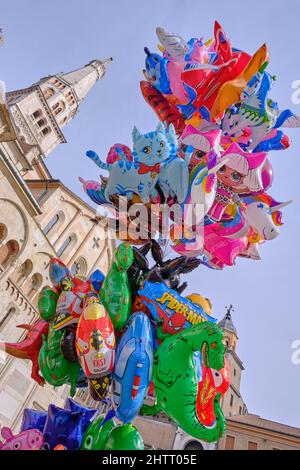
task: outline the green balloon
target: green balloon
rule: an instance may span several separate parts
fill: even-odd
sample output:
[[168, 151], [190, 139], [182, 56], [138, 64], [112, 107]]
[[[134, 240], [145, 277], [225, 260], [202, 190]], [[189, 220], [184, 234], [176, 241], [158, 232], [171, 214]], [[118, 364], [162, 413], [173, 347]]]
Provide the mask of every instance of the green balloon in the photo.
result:
[[143, 405], [140, 414], [153, 415], [163, 411], [184, 431], [195, 438], [213, 442], [218, 440], [225, 433], [225, 419], [220, 404], [221, 394], [216, 395], [214, 402], [215, 423], [209, 427], [205, 426], [198, 417], [196, 404], [198, 392], [198, 378], [194, 360], [194, 353], [199, 351], [207, 367], [219, 370], [224, 367], [225, 348], [223, 342], [223, 332], [219, 326], [210, 322], [204, 322], [190, 327], [176, 334], [169, 336], [158, 348], [154, 356], [154, 364], [153, 375], [157, 404], [153, 406]]
[[51, 289], [46, 288], [48, 289], [43, 289], [40, 293], [38, 297], [38, 308], [39, 314], [42, 319], [46, 321], [50, 321], [54, 316], [56, 311], [57, 301], [59, 296], [56, 292]]
[[60, 386], [69, 383], [71, 386], [70, 395], [74, 397], [76, 390], [76, 384], [79, 376], [80, 366], [78, 362], [72, 363], [66, 360], [61, 353], [60, 345], [62, 336], [64, 334], [64, 330], [53, 330], [52, 323], [49, 326], [48, 338], [43, 334], [43, 341], [39, 356], [39, 367], [42, 375], [48, 383], [54, 386]]
[[115, 262], [113, 262], [111, 268], [106, 276], [101, 289], [101, 300], [109, 315], [116, 331], [124, 328], [131, 310], [131, 297], [127, 272], [133, 261], [133, 250], [130, 244], [126, 243], [122, 243], [118, 248], [115, 255]]
[[124, 270], [128, 270], [131, 266], [133, 262], [134, 258], [134, 255], [132, 247], [129, 243], [125, 243], [120, 244], [116, 251], [115, 256], [118, 267], [123, 269]]
[[111, 430], [114, 428], [115, 424], [113, 420], [107, 421], [101, 428], [100, 426], [105, 416], [106, 415], [101, 415], [93, 420], [88, 428], [84, 434], [82, 443], [81, 450], [102, 450], [105, 442]]
[[108, 436], [103, 448], [105, 450], [144, 450], [144, 443], [142, 438], [140, 434], [136, 428], [131, 424], [125, 424], [127, 425], [118, 426], [112, 429]]

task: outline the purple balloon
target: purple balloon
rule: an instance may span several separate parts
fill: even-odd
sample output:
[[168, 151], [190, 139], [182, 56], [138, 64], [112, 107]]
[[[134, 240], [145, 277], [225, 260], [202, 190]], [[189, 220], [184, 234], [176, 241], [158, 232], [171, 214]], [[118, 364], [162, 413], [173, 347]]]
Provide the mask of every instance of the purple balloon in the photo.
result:
[[74, 412], [74, 411], [62, 409], [52, 404], [50, 404], [48, 408], [48, 414], [43, 433], [46, 446], [51, 450], [57, 445], [63, 445], [68, 450], [78, 450], [81, 446], [83, 435], [83, 428], [84, 414], [80, 411]]
[[83, 416], [83, 431], [85, 431], [88, 427], [89, 426], [91, 421], [98, 412], [100, 410], [88, 408], [81, 405], [69, 397], [66, 401], [65, 403], [65, 407], [64, 408], [73, 412], [81, 412]]
[[37, 429], [42, 432], [43, 432], [47, 417], [47, 412], [35, 410], [28, 408], [24, 409], [20, 433], [21, 432], [33, 429]]

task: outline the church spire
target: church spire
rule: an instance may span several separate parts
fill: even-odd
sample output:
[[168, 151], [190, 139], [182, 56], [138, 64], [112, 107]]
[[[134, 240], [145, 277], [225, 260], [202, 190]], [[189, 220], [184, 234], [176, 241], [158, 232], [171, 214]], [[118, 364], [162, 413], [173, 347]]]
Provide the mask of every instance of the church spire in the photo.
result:
[[96, 59], [91, 61], [85, 66], [81, 68], [75, 70], [68, 73], [55, 75], [60, 79], [68, 86], [73, 90], [76, 99], [79, 104], [86, 96], [90, 90], [97, 80], [101, 79], [104, 75], [106, 70], [106, 66], [114, 59], [110, 58], [109, 59], [103, 60]]
[[75, 116], [80, 104], [85, 98], [94, 84], [104, 76], [107, 66], [112, 60], [112, 58], [104, 60], [97, 59], [93, 60], [83, 67], [67, 73], [61, 73], [44, 77], [35, 84], [28, 88], [14, 91], [6, 93], [7, 100], [17, 131], [17, 136], [20, 143], [30, 161], [29, 152], [35, 158], [38, 154], [44, 157], [48, 155], [58, 144], [66, 142], [61, 129]]
[[80, 104], [85, 98], [90, 90], [95, 84], [99, 80], [103, 77], [106, 71], [106, 67], [112, 60], [112, 58], [102, 60], [96, 59], [91, 61], [86, 65], [73, 71], [66, 73], [61, 73], [42, 79], [38, 83], [47, 102], [55, 116], [59, 116], [58, 123], [60, 128], [67, 124], [74, 116], [78, 109]]

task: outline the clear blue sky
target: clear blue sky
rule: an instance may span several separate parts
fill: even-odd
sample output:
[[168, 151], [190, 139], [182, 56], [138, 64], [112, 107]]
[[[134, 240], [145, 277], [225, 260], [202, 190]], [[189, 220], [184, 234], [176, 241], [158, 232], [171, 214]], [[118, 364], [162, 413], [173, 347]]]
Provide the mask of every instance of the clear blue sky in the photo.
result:
[[[215, 18], [221, 22], [235, 46], [252, 53], [266, 40], [271, 56], [270, 71], [278, 76], [278, 80], [273, 89], [273, 96], [282, 107], [291, 107], [300, 114], [300, 105], [292, 107], [292, 80], [300, 79], [299, 49], [300, 39], [300, 4], [298, 0], [275, 1], [267, 0], [254, 0], [250, 2], [214, 0], [210, 1], [154, 0], [148, 2], [135, 0], [117, 1], [91, 0], [84, 2], [78, 0], [42, 2], [35, 0], [20, 1], [12, 0], [1, 5], [1, 26], [5, 31], [6, 43], [1, 49], [1, 79], [5, 81], [8, 90], [26, 87], [48, 74], [71, 70], [85, 64], [94, 58], [115, 57], [104, 79], [96, 85], [82, 105], [79, 114], [64, 130], [68, 143], [53, 152], [48, 159], [49, 168], [55, 178], [59, 178], [80, 196], [84, 197], [77, 175], [98, 179], [98, 172], [95, 166], [84, 157], [85, 149], [93, 148], [104, 157], [111, 144], [118, 142], [130, 144], [131, 129], [135, 123], [142, 131], [151, 130], [156, 124], [155, 115], [143, 100], [139, 88], [144, 62], [143, 47], [156, 48], [155, 27], [159, 25], [178, 33], [187, 39], [194, 36], [211, 37]], [[235, 304], [234, 321], [239, 334], [238, 352], [246, 368], [242, 381], [242, 392], [250, 412], [291, 425], [300, 426], [299, 392], [300, 388], [300, 367], [291, 363], [291, 342], [300, 338], [299, 293], [299, 235], [300, 229], [299, 214], [300, 130], [288, 131], [293, 140], [292, 148], [284, 152], [275, 152], [270, 156], [275, 172], [275, 180], [270, 193], [278, 200], [293, 199], [294, 203], [284, 210], [284, 224], [280, 237], [262, 247], [262, 261], [239, 260], [237, 266], [221, 272], [210, 271], [204, 267], [189, 276], [189, 290], [199, 292], [212, 299], [215, 316], [221, 318], [228, 303]]]

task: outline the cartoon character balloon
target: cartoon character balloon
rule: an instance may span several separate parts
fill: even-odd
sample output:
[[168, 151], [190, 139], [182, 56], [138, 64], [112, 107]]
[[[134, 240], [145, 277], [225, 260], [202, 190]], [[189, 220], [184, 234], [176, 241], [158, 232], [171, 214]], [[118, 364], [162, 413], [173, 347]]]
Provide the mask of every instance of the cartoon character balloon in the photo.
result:
[[85, 300], [82, 314], [80, 318], [76, 332], [76, 350], [81, 365], [87, 378], [91, 378], [104, 376], [113, 371], [115, 352], [115, 347], [116, 343], [114, 331], [112, 323], [104, 307], [101, 303], [98, 296], [92, 295]]
[[14, 435], [10, 429], [4, 426], [1, 430], [1, 435], [4, 441], [0, 442], [0, 450], [38, 450], [42, 448], [44, 441], [43, 434], [39, 430], [35, 429], [26, 430]]
[[192, 326], [180, 332], [165, 339], [156, 352], [154, 358], [154, 368], [153, 372], [155, 393], [157, 400], [156, 405], [143, 405], [142, 412], [147, 415], [154, 415], [163, 410], [182, 429], [188, 434], [198, 439], [204, 439], [210, 442], [216, 441], [225, 433], [225, 420], [220, 404], [221, 392], [216, 393], [213, 400], [213, 422], [206, 424], [208, 416], [202, 413], [203, 403], [201, 396], [204, 386], [201, 381], [206, 375], [202, 376], [202, 364], [219, 372], [224, 368], [225, 348], [222, 341], [223, 333], [220, 327], [208, 321]]
[[113, 376], [112, 393], [113, 405], [118, 419], [125, 423], [130, 423], [137, 414], [142, 404], [145, 397], [152, 378], [153, 352], [153, 340], [152, 329], [149, 318], [142, 312], [137, 312], [130, 316], [128, 327], [122, 337], [118, 346]]

